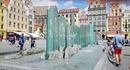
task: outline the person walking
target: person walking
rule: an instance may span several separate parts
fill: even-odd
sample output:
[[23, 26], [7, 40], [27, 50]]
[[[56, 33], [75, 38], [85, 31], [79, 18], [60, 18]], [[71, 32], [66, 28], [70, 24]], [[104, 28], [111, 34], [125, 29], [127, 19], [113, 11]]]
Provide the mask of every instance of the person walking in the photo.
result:
[[20, 50], [23, 50], [23, 46], [25, 41], [23, 32], [19, 38], [19, 40]]
[[117, 67], [121, 64], [122, 56], [122, 47], [124, 43], [124, 38], [121, 34], [121, 32], [122, 31], [118, 30], [116, 31], [116, 35], [114, 36], [112, 40], [114, 44], [114, 52], [116, 61], [116, 65]]
[[32, 36], [33, 35], [30, 36], [31, 40], [31, 49], [34, 48], [35, 40]]

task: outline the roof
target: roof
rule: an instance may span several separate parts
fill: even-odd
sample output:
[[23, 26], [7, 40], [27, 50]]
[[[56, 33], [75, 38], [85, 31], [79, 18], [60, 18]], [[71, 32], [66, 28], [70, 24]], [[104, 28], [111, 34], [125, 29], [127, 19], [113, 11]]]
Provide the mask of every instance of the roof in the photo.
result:
[[38, 27], [41, 27], [43, 25], [41, 24], [36, 23], [35, 25], [34, 23], [34, 31], [36, 31]]
[[130, 13], [130, 10], [125, 10], [124, 13]]
[[[103, 5], [105, 6], [106, 4], [106, 0], [100, 0]], [[88, 3], [88, 7], [92, 4], [93, 0], [89, 0]]]
[[[40, 6], [34, 6], [33, 10], [34, 8], [34, 15], [47, 15], [47, 11], [49, 6]], [[57, 8], [56, 6], [50, 6], [51, 7], [58, 9]]]
[[4, 2], [6, 6], [7, 8], [8, 6], [8, 5], [10, 2], [10, 0], [4, 0]]

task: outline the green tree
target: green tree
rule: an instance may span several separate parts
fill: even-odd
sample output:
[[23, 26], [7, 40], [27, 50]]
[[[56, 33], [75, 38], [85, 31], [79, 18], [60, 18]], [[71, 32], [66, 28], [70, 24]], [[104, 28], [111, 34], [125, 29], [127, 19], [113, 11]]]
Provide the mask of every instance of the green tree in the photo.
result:
[[43, 33], [43, 28], [44, 24], [43, 22], [40, 28], [40, 33]]

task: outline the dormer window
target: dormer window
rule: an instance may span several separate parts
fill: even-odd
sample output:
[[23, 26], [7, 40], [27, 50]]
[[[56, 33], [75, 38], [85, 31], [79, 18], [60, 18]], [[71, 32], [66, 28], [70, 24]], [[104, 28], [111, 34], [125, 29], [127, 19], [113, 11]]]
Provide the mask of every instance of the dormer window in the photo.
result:
[[98, 3], [96, 0], [96, 5]]

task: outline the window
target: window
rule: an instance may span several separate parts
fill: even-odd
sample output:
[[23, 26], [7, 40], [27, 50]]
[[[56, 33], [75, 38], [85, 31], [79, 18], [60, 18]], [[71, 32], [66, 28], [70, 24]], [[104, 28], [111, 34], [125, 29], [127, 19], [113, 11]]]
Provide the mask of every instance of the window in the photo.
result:
[[23, 18], [22, 16], [22, 20], [23, 22]]
[[96, 25], [96, 22], [93, 22], [94, 26]]
[[4, 20], [4, 16], [2, 16], [1, 19], [2, 22]]
[[11, 18], [11, 14], [9, 14], [9, 18]]
[[98, 20], [100, 20], [100, 16], [98, 16]]
[[13, 24], [13, 27], [15, 27], [15, 21]]
[[94, 5], [94, 8], [96, 8], [96, 5]]
[[27, 25], [25, 25], [25, 29], [27, 29]]
[[32, 15], [29, 14], [29, 19], [32, 19]]
[[21, 27], [22, 29], [23, 27], [23, 23]]
[[75, 21], [76, 23], [76, 18]]
[[104, 26], [105, 25], [105, 21], [102, 21], [102, 25]]
[[17, 25], [17, 28], [21, 28], [19, 26], [19, 22]]
[[128, 22], [130, 22], [130, 19], [128, 19]]
[[68, 14], [66, 14], [66, 17], [68, 17]]
[[19, 17], [18, 15], [18, 19], [19, 21]]
[[9, 22], [9, 27], [11, 27], [11, 22]]
[[98, 8], [100, 8], [100, 5], [98, 5]]
[[97, 0], [96, 3], [97, 4], [98, 4]]
[[94, 32], [96, 32], [96, 30], [98, 29], [94, 28]]
[[14, 8], [14, 12], [16, 12], [16, 8]]
[[1, 24], [1, 29], [3, 29], [3, 24]]
[[29, 27], [29, 33], [32, 33], [32, 27]]
[[100, 32], [100, 28], [98, 28], [98, 32]]
[[115, 25], [117, 25], [117, 22], [115, 22]]
[[117, 15], [117, 14], [118, 13], [114, 14]]
[[102, 16], [102, 20], [105, 20], [105, 16]]
[[121, 12], [122, 12], [121, 8], [120, 11]]
[[15, 14], [14, 16], [14, 20], [16, 18]]
[[74, 14], [74, 17], [76, 17], [76, 14]]
[[89, 20], [92, 20], [92, 17], [89, 17]]
[[112, 11], [113, 13], [113, 10]]
[[102, 28], [102, 32], [105, 32], [104, 28]]
[[100, 21], [98, 21], [98, 27], [100, 25]]
[[117, 10], [116, 11], [117, 13]]
[[111, 29], [114, 30], [114, 28]]
[[95, 21], [96, 19], [96, 17], [92, 17], [94, 18]]
[[13, 7], [11, 7], [11, 11], [13, 11]]
[[114, 23], [111, 24], [114, 25]]
[[110, 28], [109, 29], [110, 31]]
[[20, 10], [18, 10], [18, 13], [20, 13]]
[[32, 21], [29, 21], [29, 25], [32, 25]]
[[4, 10], [2, 8], [1, 12], [3, 13]]

